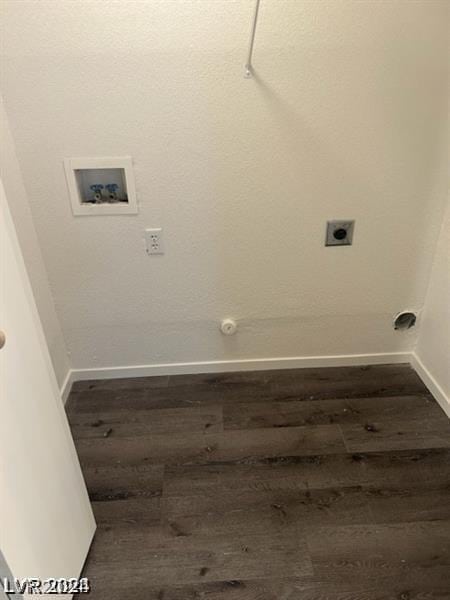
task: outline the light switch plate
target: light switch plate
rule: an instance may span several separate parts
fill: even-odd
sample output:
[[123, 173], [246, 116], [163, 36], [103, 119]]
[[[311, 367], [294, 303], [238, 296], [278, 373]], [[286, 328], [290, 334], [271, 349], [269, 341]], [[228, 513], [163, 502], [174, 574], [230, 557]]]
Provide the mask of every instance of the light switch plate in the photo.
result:
[[352, 245], [355, 220], [335, 220], [327, 222], [326, 237], [325, 246], [335, 246]]

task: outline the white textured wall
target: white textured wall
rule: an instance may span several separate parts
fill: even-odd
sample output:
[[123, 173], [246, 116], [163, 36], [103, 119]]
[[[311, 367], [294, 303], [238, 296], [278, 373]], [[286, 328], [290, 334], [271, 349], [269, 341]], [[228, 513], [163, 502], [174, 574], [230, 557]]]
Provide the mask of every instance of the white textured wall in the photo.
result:
[[421, 327], [416, 350], [416, 354], [435, 382], [441, 389], [450, 404], [450, 200], [449, 200], [437, 246], [430, 281], [423, 312], [421, 318]]
[[0, 100], [0, 176], [4, 185], [19, 241], [41, 321], [57, 379], [59, 385], [62, 385], [69, 371], [69, 362], [60, 324], [57, 317], [46, 270], [31, 213], [29, 204], [9, 127], [2, 100]]
[[[446, 189], [444, 152], [447, 70], [448, 1], [342, 1], [262, 0], [255, 50], [256, 80], [244, 80], [243, 73], [253, 3], [248, 0], [98, 1], [7, 1], [3, 1], [3, 84], [6, 103], [59, 316], [74, 368], [233, 358], [323, 355], [411, 350], [416, 332], [394, 333], [390, 319], [398, 310], [422, 307]], [[72, 217], [62, 165], [63, 156], [132, 155], [140, 209], [138, 217]], [[324, 248], [324, 221], [333, 218], [356, 218], [354, 245], [350, 248]], [[147, 257], [142, 246], [143, 228], [163, 225], [166, 244], [165, 257]], [[230, 315], [240, 320], [240, 332], [233, 338], [222, 338], [216, 326], [219, 318]]]

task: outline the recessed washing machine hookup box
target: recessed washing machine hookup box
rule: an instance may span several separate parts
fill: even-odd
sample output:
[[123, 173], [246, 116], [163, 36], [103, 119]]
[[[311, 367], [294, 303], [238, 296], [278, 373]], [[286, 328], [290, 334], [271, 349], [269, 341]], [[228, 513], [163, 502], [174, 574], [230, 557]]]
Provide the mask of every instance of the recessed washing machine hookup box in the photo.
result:
[[111, 215], [138, 214], [131, 157], [109, 157], [87, 158], [78, 158], [65, 158], [64, 163], [72, 210], [74, 215]]

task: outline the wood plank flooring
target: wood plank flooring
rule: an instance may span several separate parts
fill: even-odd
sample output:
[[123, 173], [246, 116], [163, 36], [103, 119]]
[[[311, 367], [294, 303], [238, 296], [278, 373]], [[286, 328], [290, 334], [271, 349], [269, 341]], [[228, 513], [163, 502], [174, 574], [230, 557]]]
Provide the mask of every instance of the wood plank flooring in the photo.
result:
[[409, 365], [384, 365], [368, 367], [289, 370], [76, 382], [66, 407], [98, 526], [83, 574], [91, 579], [91, 600], [450, 600], [450, 422]]

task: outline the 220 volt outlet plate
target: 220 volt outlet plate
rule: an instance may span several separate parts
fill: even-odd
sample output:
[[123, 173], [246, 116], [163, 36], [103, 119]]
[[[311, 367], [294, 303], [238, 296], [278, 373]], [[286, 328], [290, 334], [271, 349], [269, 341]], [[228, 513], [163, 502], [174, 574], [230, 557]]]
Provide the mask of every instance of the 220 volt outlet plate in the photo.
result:
[[354, 227], [355, 221], [353, 220], [335, 220], [327, 222], [326, 238], [325, 245], [328, 246], [339, 246], [352, 245]]

